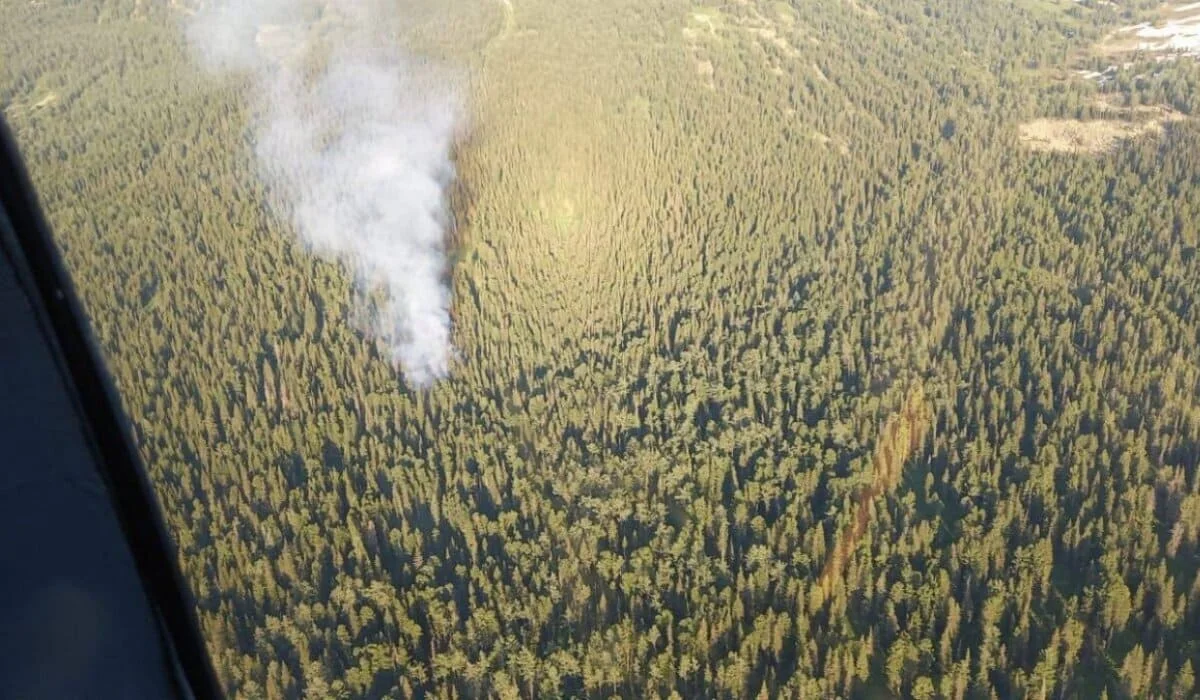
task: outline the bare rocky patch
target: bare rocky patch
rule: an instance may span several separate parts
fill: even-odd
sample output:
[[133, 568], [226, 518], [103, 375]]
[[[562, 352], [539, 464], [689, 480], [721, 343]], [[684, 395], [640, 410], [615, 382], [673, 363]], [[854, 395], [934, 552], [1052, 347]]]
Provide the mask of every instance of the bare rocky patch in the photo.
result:
[[1084, 120], [1040, 118], [1020, 125], [1018, 129], [1020, 141], [1028, 148], [1034, 151], [1085, 154], [1098, 154], [1111, 151], [1124, 141], [1161, 133], [1167, 124], [1186, 119], [1184, 115], [1169, 108], [1160, 106], [1134, 108], [1127, 119], [1109, 118]]

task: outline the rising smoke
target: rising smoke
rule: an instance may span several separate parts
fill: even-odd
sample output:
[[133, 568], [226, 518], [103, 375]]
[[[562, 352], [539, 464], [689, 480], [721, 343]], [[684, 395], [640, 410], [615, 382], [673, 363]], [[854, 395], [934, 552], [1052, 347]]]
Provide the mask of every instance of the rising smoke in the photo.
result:
[[455, 176], [450, 152], [463, 115], [455, 81], [448, 70], [408, 54], [396, 45], [393, 16], [372, 0], [219, 0], [196, 14], [187, 28], [189, 40], [204, 67], [217, 72], [249, 73], [254, 84], [259, 113], [253, 126], [260, 170], [279, 210], [290, 217], [299, 235], [316, 253], [339, 260], [352, 269], [363, 291], [378, 293], [367, 314], [370, 331], [387, 343], [410, 385], [424, 386], [448, 373], [451, 356], [450, 293], [446, 276], [445, 241], [449, 220], [446, 195]]

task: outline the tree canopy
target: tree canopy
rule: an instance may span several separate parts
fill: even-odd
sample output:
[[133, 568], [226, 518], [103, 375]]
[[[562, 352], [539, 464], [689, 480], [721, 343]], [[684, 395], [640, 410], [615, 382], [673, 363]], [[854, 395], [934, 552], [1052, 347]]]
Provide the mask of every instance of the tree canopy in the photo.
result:
[[1021, 0], [745, 0], [709, 5], [660, 0], [401, 1], [410, 49], [461, 65], [470, 77], [471, 130], [457, 147], [453, 268], [456, 363], [451, 377], [424, 391], [410, 391], [382, 348], [355, 325], [353, 282], [338, 265], [316, 258], [270, 210], [254, 165], [245, 82], [200, 75], [178, 29], [188, 8], [176, 0], [0, 0], [0, 95], [120, 389], [193, 588], [214, 661], [232, 697], [634, 697], [1193, 698], [1200, 659], [1200, 260], [1200, 127], [1188, 118], [1100, 153], [1034, 153], [1021, 143], [1017, 125], [1036, 117], [1087, 119], [1143, 104], [1193, 112], [1200, 72], [1190, 60], [1134, 59], [1102, 87], [1072, 74], [1096, 42], [1158, 3]]

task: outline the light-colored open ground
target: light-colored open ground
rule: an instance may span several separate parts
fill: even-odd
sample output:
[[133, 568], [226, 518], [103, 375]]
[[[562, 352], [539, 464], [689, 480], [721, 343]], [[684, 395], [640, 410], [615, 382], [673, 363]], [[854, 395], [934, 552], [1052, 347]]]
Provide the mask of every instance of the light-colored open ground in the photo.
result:
[[56, 92], [51, 91], [46, 94], [29, 106], [31, 111], [45, 107], [57, 101], [58, 97]]
[[1133, 110], [1132, 119], [1105, 119], [1083, 120], [1042, 118], [1019, 125], [1019, 139], [1033, 151], [1090, 154], [1107, 153], [1123, 141], [1163, 132], [1164, 125], [1185, 119], [1185, 115], [1165, 107], [1140, 107]]
[[27, 102], [15, 101], [9, 104], [4, 110], [5, 114], [11, 117], [23, 114], [29, 114], [49, 106], [58, 100], [58, 94], [52, 90], [35, 99]]
[[1163, 6], [1154, 20], [1123, 27], [1110, 34], [1095, 47], [1095, 51], [1102, 55], [1110, 56], [1137, 53], [1161, 54], [1165, 58], [1181, 55], [1200, 56], [1200, 3], [1192, 2], [1184, 4], [1168, 4]]
[[[1154, 14], [1152, 20], [1119, 28], [1076, 57], [1075, 69], [1069, 72], [1064, 68], [1059, 79], [1073, 77], [1104, 86], [1114, 81], [1121, 71], [1131, 68], [1140, 59], [1150, 58], [1162, 62], [1187, 57], [1200, 58], [1200, 1], [1184, 2], [1165, 3]], [[1086, 154], [1097, 154], [1111, 151], [1124, 141], [1159, 134], [1167, 124], [1183, 120], [1186, 116], [1166, 106], [1140, 106], [1129, 108], [1115, 102], [1113, 96], [1100, 95], [1094, 105], [1105, 112], [1101, 118], [1086, 120], [1040, 118], [1018, 126], [1019, 140], [1032, 151]], [[1095, 70], [1090, 63], [1100, 56], [1110, 64], [1102, 70]]]

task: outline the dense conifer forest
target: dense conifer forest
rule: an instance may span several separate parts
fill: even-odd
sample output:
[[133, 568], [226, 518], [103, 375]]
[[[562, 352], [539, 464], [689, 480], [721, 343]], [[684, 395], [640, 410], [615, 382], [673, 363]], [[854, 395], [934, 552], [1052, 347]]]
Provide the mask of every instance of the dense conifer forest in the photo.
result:
[[[707, 4], [674, 0], [396, 0], [410, 49], [459, 66], [469, 78], [470, 129], [457, 146], [453, 266], [455, 367], [429, 390], [410, 390], [384, 350], [355, 324], [353, 282], [339, 265], [314, 257], [270, 209], [253, 161], [246, 83], [199, 73], [179, 29], [192, 7], [179, 0], [0, 0], [0, 105], [19, 140], [118, 385], [178, 547], [217, 669], [232, 697], [1135, 698], [1196, 698], [1200, 653], [1200, 126], [1200, 66], [1134, 54], [1100, 84], [1074, 72], [1111, 63], [1095, 49], [1119, 27], [1150, 18], [1156, 3], [1089, 0], [739, 0]], [[1030, 149], [1020, 127], [1035, 120], [1136, 122], [1154, 108], [1177, 118], [1099, 149]]]

